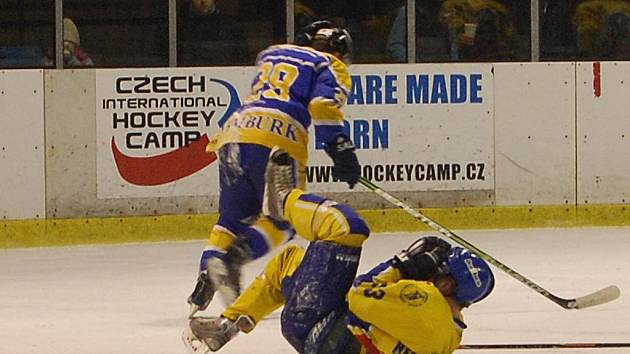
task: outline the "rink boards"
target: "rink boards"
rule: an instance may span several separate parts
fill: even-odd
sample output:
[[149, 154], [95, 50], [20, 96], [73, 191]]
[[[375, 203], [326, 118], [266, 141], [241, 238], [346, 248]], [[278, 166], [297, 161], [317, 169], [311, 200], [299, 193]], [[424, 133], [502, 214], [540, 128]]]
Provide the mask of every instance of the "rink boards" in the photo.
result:
[[[627, 104], [629, 76], [628, 63], [545, 63], [370, 65], [352, 65], [353, 90], [344, 111], [348, 118], [347, 132], [357, 144], [364, 175], [388, 191], [398, 192], [412, 205], [434, 209], [446, 218], [457, 213], [452, 221], [475, 228], [481, 214], [490, 224], [519, 226], [597, 224], [626, 225], [625, 207], [629, 184]], [[246, 98], [254, 67], [226, 68], [89, 69], [85, 70], [24, 70], [0, 72], [2, 115], [0, 170], [0, 215], [5, 221], [4, 230], [45, 226], [46, 231], [72, 224], [112, 224], [143, 228], [157, 222], [168, 229], [174, 222], [189, 225], [190, 229], [204, 230], [216, 209], [218, 184], [215, 160], [194, 151], [184, 155], [180, 145], [214, 133], [220, 124]], [[385, 205], [375, 196], [358, 187], [348, 193], [344, 184], [332, 181], [329, 160], [312, 141], [309, 174], [310, 190], [343, 199], [362, 209], [382, 209]], [[179, 215], [162, 222], [166, 213]]]

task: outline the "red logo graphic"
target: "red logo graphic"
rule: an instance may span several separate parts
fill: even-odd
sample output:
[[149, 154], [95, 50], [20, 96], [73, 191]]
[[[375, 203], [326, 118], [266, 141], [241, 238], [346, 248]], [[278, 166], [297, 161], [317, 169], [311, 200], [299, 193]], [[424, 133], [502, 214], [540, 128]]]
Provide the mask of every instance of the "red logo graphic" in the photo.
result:
[[594, 96], [597, 97], [601, 97], [601, 63], [599, 62], [594, 62], [593, 65], [593, 82]]
[[114, 159], [121, 177], [126, 181], [132, 184], [143, 186], [154, 186], [169, 183], [193, 174], [199, 171], [214, 162], [217, 158], [215, 153], [207, 153], [205, 149], [209, 141], [207, 134], [204, 134], [201, 138], [184, 147], [159, 155], [147, 157], [134, 157], [125, 155], [119, 150], [113, 136], [111, 143]]

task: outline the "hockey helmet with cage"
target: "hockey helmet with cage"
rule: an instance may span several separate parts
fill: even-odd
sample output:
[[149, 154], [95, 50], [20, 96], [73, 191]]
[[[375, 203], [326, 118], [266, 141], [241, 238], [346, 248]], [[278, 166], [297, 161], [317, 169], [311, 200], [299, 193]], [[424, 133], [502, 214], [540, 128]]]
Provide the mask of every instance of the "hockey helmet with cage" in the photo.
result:
[[490, 294], [493, 290], [495, 281], [494, 276], [490, 267], [486, 261], [466, 249], [459, 247], [453, 247], [449, 250], [446, 262], [446, 272], [454, 278], [457, 284], [454, 295], [456, 301], [464, 306], [468, 306], [473, 303], [479, 302]]
[[346, 65], [351, 65], [352, 51], [352, 39], [348, 31], [335, 25], [333, 22], [326, 20], [320, 20], [312, 23], [303, 28], [296, 37], [295, 44], [302, 46], [310, 46], [317, 50], [333, 54], [343, 61]]

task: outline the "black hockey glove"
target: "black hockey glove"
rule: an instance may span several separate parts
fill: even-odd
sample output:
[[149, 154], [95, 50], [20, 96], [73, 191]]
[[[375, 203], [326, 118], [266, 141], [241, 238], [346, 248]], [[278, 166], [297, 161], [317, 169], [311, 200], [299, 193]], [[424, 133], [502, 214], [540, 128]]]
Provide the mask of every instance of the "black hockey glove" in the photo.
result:
[[392, 261], [392, 265], [400, 270], [404, 278], [418, 280], [428, 280], [435, 276], [438, 271], [440, 266], [446, 261], [448, 252], [452, 246], [449, 243], [435, 236], [424, 237], [416, 241], [406, 249], [395, 255]]
[[344, 182], [347, 182], [351, 190], [355, 186], [358, 181], [361, 174], [361, 168], [355, 153], [355, 147], [351, 140], [346, 135], [340, 134], [332, 141], [324, 144], [326, 153], [328, 154], [333, 161], [334, 166], [332, 172], [334, 177]]

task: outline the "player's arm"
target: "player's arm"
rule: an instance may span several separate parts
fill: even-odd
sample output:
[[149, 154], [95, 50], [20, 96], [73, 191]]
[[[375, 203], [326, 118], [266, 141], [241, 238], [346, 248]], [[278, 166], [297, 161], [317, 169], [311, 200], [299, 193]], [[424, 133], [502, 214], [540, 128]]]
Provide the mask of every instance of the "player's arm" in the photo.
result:
[[351, 87], [351, 81], [346, 65], [335, 57], [331, 57], [330, 63], [324, 63], [316, 73], [316, 82], [308, 108], [315, 130], [316, 141], [324, 146], [326, 152], [331, 158], [334, 164], [333, 175], [343, 181], [347, 182], [351, 189], [357, 183], [360, 176], [360, 166], [355, 153], [355, 147], [351, 140], [344, 132], [344, 116], [341, 109], [345, 104]]
[[368, 353], [393, 352], [392, 350], [399, 341], [398, 336], [398, 328], [406, 325], [404, 320], [409, 317], [406, 313], [408, 306], [401, 306], [401, 295], [406, 284], [399, 270], [391, 266], [391, 261], [380, 264], [369, 272], [360, 276], [355, 282], [347, 296], [349, 308], [348, 320], [347, 324], [350, 331], [365, 348], [369, 348]]
[[434, 236], [420, 238], [406, 249], [400, 252], [387, 261], [380, 264], [365, 274], [358, 276], [348, 294], [349, 305], [352, 313], [357, 316], [355, 320], [357, 328], [362, 328], [364, 332], [369, 331], [370, 324], [375, 320], [380, 321], [382, 314], [393, 310], [398, 304], [401, 289], [405, 287], [406, 281], [423, 281], [431, 279], [435, 276], [446, 259], [450, 244]]
[[308, 108], [313, 123], [315, 127], [315, 136], [317, 141], [324, 144], [330, 142], [338, 135], [343, 133], [344, 116], [341, 108], [346, 104], [348, 95], [351, 88], [351, 79], [345, 64], [333, 56], [329, 56], [329, 60], [324, 62], [320, 62], [315, 70], [316, 77]]
[[[348, 294], [348, 302], [350, 311], [349, 320], [349, 329], [366, 347], [375, 346], [381, 351], [390, 352], [399, 345], [401, 338], [416, 338], [421, 328], [422, 316], [409, 315], [410, 308], [403, 298], [403, 294], [407, 294], [406, 301], [422, 300], [417, 295], [421, 293], [419, 289], [425, 292], [438, 290], [425, 281], [434, 277], [446, 258], [446, 254], [450, 247], [448, 243], [436, 237], [424, 237], [415, 242], [405, 250], [400, 252], [387, 261], [380, 264], [365, 274], [358, 276]], [[428, 306], [416, 308], [414, 311], [428, 311]]]
[[416, 280], [430, 280], [439, 272], [441, 267], [447, 259], [447, 254], [451, 247], [449, 243], [435, 236], [427, 236], [419, 239], [410, 245], [407, 249], [400, 252], [393, 257], [391, 261], [392, 266], [400, 271], [402, 278]]
[[375, 284], [385, 284], [397, 281], [401, 279], [427, 280], [432, 278], [446, 259], [448, 251], [452, 247], [449, 243], [435, 236], [427, 236], [419, 239], [410, 245], [407, 249], [400, 252], [387, 261], [378, 265], [368, 272], [359, 276], [355, 279], [354, 286], [357, 287], [364, 283], [371, 287]]
[[398, 269], [392, 266], [392, 260], [388, 260], [379, 264], [368, 272], [364, 274], [357, 276], [353, 284], [353, 288], [357, 288], [364, 285], [367, 286], [373, 286], [373, 284], [385, 284], [398, 281], [402, 278], [402, 275]]

